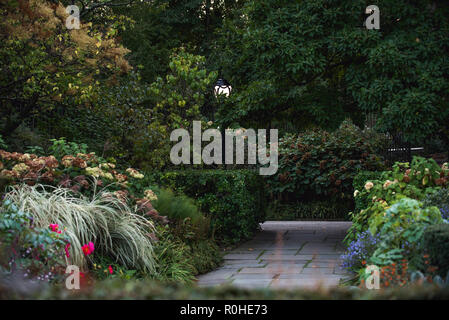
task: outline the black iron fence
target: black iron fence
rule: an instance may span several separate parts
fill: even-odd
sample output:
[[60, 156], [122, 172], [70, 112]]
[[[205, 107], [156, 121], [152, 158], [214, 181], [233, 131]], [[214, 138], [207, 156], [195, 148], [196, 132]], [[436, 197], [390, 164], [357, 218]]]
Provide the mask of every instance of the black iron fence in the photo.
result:
[[385, 151], [384, 157], [387, 162], [391, 164], [395, 162], [411, 162], [413, 155], [418, 155], [423, 153], [424, 148], [419, 146], [414, 146], [410, 143], [406, 141], [401, 133], [396, 133], [394, 134], [388, 134], [389, 140], [390, 142]]

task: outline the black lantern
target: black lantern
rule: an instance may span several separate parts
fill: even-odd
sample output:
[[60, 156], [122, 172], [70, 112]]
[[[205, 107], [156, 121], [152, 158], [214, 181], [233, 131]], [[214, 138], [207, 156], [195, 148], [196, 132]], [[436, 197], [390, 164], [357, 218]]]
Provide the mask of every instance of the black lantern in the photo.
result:
[[232, 87], [225, 79], [221, 78], [219, 79], [218, 79], [214, 88], [214, 93], [217, 98], [222, 95], [226, 96], [227, 98], [230, 94], [232, 90]]
[[[214, 89], [214, 94], [216, 98], [220, 101], [220, 97], [224, 96], [225, 98], [229, 97], [230, 94], [232, 90], [232, 86], [224, 79], [223, 78], [219, 78], [216, 83]], [[223, 167], [225, 164], [225, 132], [226, 124], [222, 124], [221, 132], [222, 134], [222, 161]]]

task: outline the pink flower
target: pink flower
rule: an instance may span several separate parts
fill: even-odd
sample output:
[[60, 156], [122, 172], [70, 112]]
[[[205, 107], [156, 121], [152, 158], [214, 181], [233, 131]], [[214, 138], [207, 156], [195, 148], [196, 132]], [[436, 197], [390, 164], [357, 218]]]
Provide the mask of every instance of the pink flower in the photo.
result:
[[70, 243], [67, 243], [65, 247], [65, 253], [67, 258], [70, 258], [69, 247], [70, 249]]
[[93, 242], [89, 242], [89, 243], [82, 246], [82, 250], [85, 255], [88, 256], [86, 255], [91, 255], [95, 249], [94, 246]]
[[108, 268], [110, 274], [113, 274], [113, 269], [110, 265]]
[[59, 225], [57, 224], [50, 224], [49, 227], [51, 230], [51, 231], [61, 233], [60, 231], [58, 232]]

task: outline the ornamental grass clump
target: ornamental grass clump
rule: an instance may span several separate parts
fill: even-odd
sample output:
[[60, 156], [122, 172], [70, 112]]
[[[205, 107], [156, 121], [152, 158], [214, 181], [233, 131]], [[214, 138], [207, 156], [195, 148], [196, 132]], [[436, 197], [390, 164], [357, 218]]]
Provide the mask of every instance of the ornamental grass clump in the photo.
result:
[[30, 214], [33, 218], [36, 225], [40, 227], [47, 227], [51, 224], [64, 225], [70, 244], [70, 263], [86, 268], [92, 257], [83, 254], [83, 245], [91, 242], [95, 244], [95, 254], [112, 258], [119, 264], [126, 268], [139, 270], [145, 273], [153, 273], [155, 269], [155, 262], [152, 243], [149, 235], [155, 230], [151, 222], [133, 212], [131, 208], [121, 201], [110, 192], [102, 191], [94, 194], [91, 198], [83, 197], [75, 197], [69, 189], [42, 185], [30, 186], [24, 184], [11, 187], [5, 198], [13, 203], [21, 210]]

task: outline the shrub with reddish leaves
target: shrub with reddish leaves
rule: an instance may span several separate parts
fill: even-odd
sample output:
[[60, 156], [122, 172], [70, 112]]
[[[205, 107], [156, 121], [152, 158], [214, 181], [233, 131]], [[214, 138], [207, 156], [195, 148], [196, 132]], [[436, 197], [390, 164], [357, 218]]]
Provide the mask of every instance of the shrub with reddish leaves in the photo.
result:
[[280, 139], [279, 148], [279, 168], [277, 174], [269, 177], [268, 184], [273, 194], [284, 200], [290, 198], [297, 200], [298, 196], [313, 197], [334, 196], [340, 198], [351, 199], [353, 194], [352, 181], [358, 170], [378, 170], [383, 168], [383, 161], [379, 155], [384, 146], [384, 137], [373, 132], [361, 130], [349, 121], [345, 121], [335, 132], [330, 133], [326, 131], [317, 129], [304, 132], [297, 135], [290, 135]]

